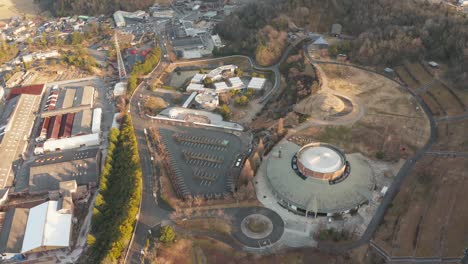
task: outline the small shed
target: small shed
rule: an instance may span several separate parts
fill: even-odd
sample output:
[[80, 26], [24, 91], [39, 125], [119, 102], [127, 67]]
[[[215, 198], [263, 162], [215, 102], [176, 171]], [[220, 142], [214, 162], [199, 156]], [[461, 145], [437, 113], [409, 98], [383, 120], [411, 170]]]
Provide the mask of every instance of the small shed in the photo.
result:
[[439, 66], [439, 64], [433, 61], [429, 61], [428, 64], [430, 66], [433, 68], [438, 68]]
[[331, 30], [331, 35], [335, 37], [339, 37], [341, 35], [342, 31], [342, 25], [340, 24], [333, 24]]

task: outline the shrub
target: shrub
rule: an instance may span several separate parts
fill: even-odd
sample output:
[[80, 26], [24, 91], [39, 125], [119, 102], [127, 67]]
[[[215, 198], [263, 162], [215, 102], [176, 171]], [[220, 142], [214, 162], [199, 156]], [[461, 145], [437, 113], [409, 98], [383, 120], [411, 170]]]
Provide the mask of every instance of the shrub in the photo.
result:
[[172, 227], [173, 226], [163, 226], [161, 229], [161, 235], [159, 238], [160, 241], [164, 243], [170, 243], [174, 241], [176, 235]]

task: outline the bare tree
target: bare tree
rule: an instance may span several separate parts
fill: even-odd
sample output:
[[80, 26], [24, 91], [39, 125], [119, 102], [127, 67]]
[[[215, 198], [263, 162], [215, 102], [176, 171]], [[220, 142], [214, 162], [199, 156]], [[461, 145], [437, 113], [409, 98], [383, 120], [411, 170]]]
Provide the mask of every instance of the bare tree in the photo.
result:
[[255, 197], [255, 189], [253, 183], [250, 181], [247, 185], [246, 187], [245, 185], [246, 193], [246, 199], [254, 199]]
[[200, 196], [195, 196], [193, 201], [194, 205], [198, 207], [202, 205], [203, 203], [203, 198]]
[[261, 164], [261, 160], [259, 155], [258, 152], [254, 152], [254, 153], [250, 159], [250, 162], [254, 171], [256, 171], [260, 165]]
[[241, 185], [245, 185], [250, 181], [252, 180], [254, 176], [254, 172], [253, 171], [249, 160], [246, 160], [246, 161], [240, 175], [240, 181]]
[[260, 138], [256, 149], [256, 152], [259, 153], [260, 156], [262, 156], [264, 151], [264, 143], [262, 138]]
[[277, 134], [279, 135], [283, 135], [284, 131], [284, 120], [283, 118], [279, 118], [278, 123], [277, 130]]

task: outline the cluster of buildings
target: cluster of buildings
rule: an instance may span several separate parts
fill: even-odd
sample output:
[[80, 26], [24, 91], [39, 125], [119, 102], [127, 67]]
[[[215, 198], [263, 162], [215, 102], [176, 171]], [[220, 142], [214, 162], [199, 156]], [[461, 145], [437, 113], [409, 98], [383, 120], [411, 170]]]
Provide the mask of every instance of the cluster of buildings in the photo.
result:
[[63, 86], [39, 84], [7, 89], [0, 117], [0, 150], [2, 157], [0, 165], [0, 253], [3, 259], [20, 259], [29, 254], [53, 250], [70, 250], [77, 235], [74, 225], [77, 221], [74, 212], [76, 201], [87, 198], [91, 188], [97, 186], [100, 160], [101, 108], [94, 108], [95, 88], [91, 86]]
[[225, 65], [214, 69], [208, 73], [198, 73], [194, 75], [186, 89], [187, 92], [191, 92], [192, 94], [185, 103], [183, 107], [188, 107], [193, 99], [202, 108], [209, 110], [214, 110], [219, 104], [219, 94], [226, 93], [233, 90], [240, 91], [245, 91], [248, 89], [252, 89], [257, 92], [262, 90], [265, 86], [266, 80], [265, 78], [254, 77], [250, 78], [243, 78], [237, 76], [238, 67], [235, 65]]
[[147, 12], [139, 10], [135, 12], [115, 11], [113, 18], [116, 26], [125, 30], [129, 25], [129, 20], [151, 23], [158, 25], [162, 24], [166, 25], [167, 32], [171, 39], [171, 43], [177, 56], [188, 59], [193, 58], [199, 58], [205, 56], [210, 55], [215, 47], [218, 48], [224, 47], [219, 35], [213, 33], [214, 26], [223, 19], [223, 17], [232, 13], [235, 9], [239, 8], [239, 5], [226, 5], [221, 1], [187, 1], [179, 0], [174, 2], [169, 6], [164, 6], [156, 4], [149, 8]]

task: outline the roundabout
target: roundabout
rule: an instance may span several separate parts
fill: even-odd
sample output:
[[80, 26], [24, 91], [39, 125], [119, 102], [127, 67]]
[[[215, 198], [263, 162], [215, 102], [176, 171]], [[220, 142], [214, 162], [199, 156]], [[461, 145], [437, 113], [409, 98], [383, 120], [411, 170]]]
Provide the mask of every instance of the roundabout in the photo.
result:
[[267, 208], [255, 207], [251, 207], [249, 208], [243, 208], [236, 212], [234, 216], [233, 224], [238, 231], [233, 233], [233, 237], [239, 242], [246, 247], [253, 248], [261, 248], [270, 246], [276, 242], [282, 237], [284, 230], [284, 223], [280, 216], [275, 212]]

